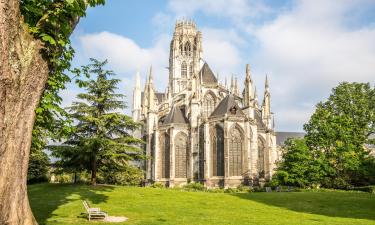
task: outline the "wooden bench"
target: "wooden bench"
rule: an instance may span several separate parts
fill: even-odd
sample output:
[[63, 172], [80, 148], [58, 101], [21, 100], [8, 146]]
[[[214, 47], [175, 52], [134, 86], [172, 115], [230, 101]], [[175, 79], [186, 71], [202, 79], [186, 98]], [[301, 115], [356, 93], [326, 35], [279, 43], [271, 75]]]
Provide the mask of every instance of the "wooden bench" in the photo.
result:
[[90, 221], [92, 219], [106, 219], [108, 215], [107, 213], [100, 210], [100, 208], [91, 208], [87, 201], [83, 201], [83, 204], [87, 212], [88, 216], [88, 220]]

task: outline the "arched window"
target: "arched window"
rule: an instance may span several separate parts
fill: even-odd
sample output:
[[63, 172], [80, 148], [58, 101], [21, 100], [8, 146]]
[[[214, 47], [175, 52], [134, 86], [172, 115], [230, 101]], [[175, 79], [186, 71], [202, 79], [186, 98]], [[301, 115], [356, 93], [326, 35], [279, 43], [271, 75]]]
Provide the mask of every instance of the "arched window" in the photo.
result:
[[242, 174], [242, 151], [243, 147], [242, 136], [241, 131], [237, 128], [236, 127], [231, 130], [230, 134], [229, 147], [229, 176], [241, 176]]
[[223, 129], [219, 126], [217, 125], [213, 131], [212, 142], [212, 176], [224, 176], [224, 133]]
[[169, 136], [166, 132], [165, 134], [160, 134], [160, 140], [159, 138], [161, 157], [160, 156], [161, 167], [161, 177], [164, 178], [169, 178], [170, 176], [170, 159]]
[[180, 53], [182, 56], [183, 52], [183, 48], [182, 37], [180, 37], [179, 42], [179, 47]]
[[205, 156], [205, 139], [204, 128], [204, 124], [201, 124], [199, 128], [199, 173], [199, 179], [203, 179], [204, 178], [204, 174]]
[[187, 140], [187, 136], [183, 133], [181, 132], [176, 135], [175, 140], [175, 178], [186, 178], [187, 176], [187, 149], [188, 145]]
[[186, 79], [187, 77], [187, 65], [185, 61], [183, 63], [182, 61], [181, 68], [181, 77]]
[[203, 116], [208, 117], [210, 116], [213, 111], [215, 107], [215, 99], [212, 94], [208, 93], [209, 94], [206, 94], [204, 99], [203, 106]]
[[185, 54], [189, 56], [191, 55], [191, 45], [189, 41], [185, 43], [185, 48], [184, 46]]
[[191, 61], [189, 68], [189, 77], [192, 78], [193, 76], [193, 64]]
[[258, 138], [258, 168], [259, 178], [264, 178], [265, 174], [264, 160], [265, 145], [264, 141], [260, 138]]

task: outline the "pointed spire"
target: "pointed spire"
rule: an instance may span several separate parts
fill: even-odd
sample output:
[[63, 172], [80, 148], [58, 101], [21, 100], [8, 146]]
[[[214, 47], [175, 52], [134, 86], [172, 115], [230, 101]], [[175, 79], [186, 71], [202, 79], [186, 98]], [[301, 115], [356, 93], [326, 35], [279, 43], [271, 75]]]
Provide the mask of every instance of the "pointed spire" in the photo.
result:
[[149, 71], [149, 77], [148, 81], [151, 85], [153, 82], [152, 68], [152, 66], [151, 64]]
[[237, 77], [235, 77], [234, 88], [234, 94], [239, 95], [238, 86]]
[[247, 81], [251, 81], [250, 66], [249, 64], [246, 64], [246, 79]]
[[228, 89], [227, 82], [227, 77], [225, 75], [225, 88]]
[[141, 86], [140, 77], [140, 73], [141, 72], [137, 71], [136, 75], [135, 79], [136, 77], [135, 84], [135, 88], [139, 88], [140, 90]]
[[266, 73], [265, 86], [265, 88], [268, 92], [269, 88], [269, 85], [268, 76]]

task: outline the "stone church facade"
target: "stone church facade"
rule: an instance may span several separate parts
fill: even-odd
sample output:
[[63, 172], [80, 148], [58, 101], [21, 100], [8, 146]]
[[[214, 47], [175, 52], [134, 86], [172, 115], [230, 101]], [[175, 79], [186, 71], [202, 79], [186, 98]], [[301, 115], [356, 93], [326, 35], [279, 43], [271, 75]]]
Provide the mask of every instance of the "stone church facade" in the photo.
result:
[[141, 87], [139, 73], [137, 74], [133, 97], [132, 115], [134, 120], [143, 124], [140, 134], [145, 142], [144, 147], [147, 158], [145, 165], [145, 177], [148, 182], [158, 182], [170, 187], [182, 185], [192, 181], [204, 183], [208, 187], [235, 187], [243, 183], [256, 183], [267, 180], [271, 177], [277, 159], [276, 140], [273, 123], [273, 116], [270, 110], [270, 94], [268, 81], [266, 77], [264, 97], [261, 105], [258, 104], [257, 94], [254, 86], [249, 65], [246, 65], [243, 91], [240, 93], [236, 79], [232, 79], [229, 85], [220, 83], [207, 63], [203, 59], [202, 34], [191, 21], [178, 21], [176, 25], [170, 45], [169, 70], [169, 80], [166, 92], [162, 93], [155, 90], [153, 82], [153, 76], [151, 67], [143, 91]]

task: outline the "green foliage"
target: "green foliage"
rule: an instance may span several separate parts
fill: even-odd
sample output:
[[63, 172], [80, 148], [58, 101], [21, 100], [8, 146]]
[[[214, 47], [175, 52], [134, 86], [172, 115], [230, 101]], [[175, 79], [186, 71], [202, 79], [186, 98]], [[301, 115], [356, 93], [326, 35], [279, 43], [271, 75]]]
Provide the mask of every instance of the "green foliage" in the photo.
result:
[[183, 188], [184, 190], [193, 191], [206, 191], [207, 189], [203, 184], [196, 182], [191, 182], [191, 183], [184, 185]]
[[283, 148], [282, 159], [279, 163], [277, 170], [273, 177], [272, 182], [271, 182], [273, 186], [283, 185], [287, 185], [301, 187], [308, 187], [313, 185], [319, 182], [321, 178], [325, 175], [320, 167], [320, 165], [315, 159], [312, 153], [306, 144], [304, 139], [288, 139], [284, 144]]
[[99, 170], [110, 172], [123, 172], [129, 170], [129, 161], [143, 159], [143, 152], [138, 147], [142, 142], [141, 140], [132, 136], [131, 133], [140, 126], [128, 116], [118, 112], [125, 107], [125, 103], [119, 99], [124, 95], [116, 93], [117, 85], [120, 81], [119, 79], [111, 79], [110, 77], [114, 75], [113, 71], [104, 69], [107, 61], [101, 62], [95, 59], [90, 59], [92, 63], [79, 69], [75, 69], [75, 72], [80, 75], [84, 75], [88, 78], [77, 80], [87, 92], [78, 94], [76, 97], [82, 101], [73, 103], [69, 109], [71, 113], [70, 116], [74, 119], [76, 124], [73, 127], [73, 132], [69, 136], [62, 146], [50, 146], [54, 156], [60, 159], [56, 164], [63, 168], [79, 171], [84, 170], [91, 171], [93, 184], [95, 184], [96, 172]]
[[162, 189], [160, 188], [165, 188], [165, 185], [161, 183], [156, 182], [152, 184], [148, 187], [155, 188], [157, 188]]
[[40, 149], [31, 149], [29, 164], [27, 182], [31, 184], [32, 183], [47, 182], [48, 180], [48, 172], [50, 163], [48, 155], [44, 152], [39, 150]]
[[88, 6], [95, 6], [100, 4], [104, 4], [105, 0], [89, 0], [86, 5], [85, 0], [71, 0], [67, 1], [51, 0], [20, 0], [20, 10], [26, 26], [35, 39], [40, 40], [43, 44], [43, 54], [49, 65], [50, 71], [43, 95], [36, 112], [36, 120], [34, 126], [31, 149], [34, 153], [38, 151], [37, 155], [30, 155], [32, 161], [38, 159], [33, 159], [33, 157], [41, 154], [47, 143], [47, 139], [55, 140], [59, 140], [67, 135], [70, 131], [70, 121], [67, 117], [67, 113], [60, 106], [62, 99], [59, 95], [59, 91], [65, 89], [65, 85], [70, 82], [70, 78], [67, 73], [71, 65], [70, 63], [74, 55], [74, 50], [71, 46], [69, 38], [79, 19], [86, 15], [86, 10]]
[[103, 178], [103, 182], [107, 184], [123, 185], [132, 186], [140, 186], [144, 177], [143, 171], [136, 167], [132, 166], [128, 166], [127, 168], [121, 171], [114, 171], [110, 168], [105, 167], [100, 169], [100, 174]]
[[320, 102], [310, 120], [304, 127], [307, 133], [306, 138], [306, 144], [310, 149], [314, 158], [320, 165], [325, 176], [321, 181], [322, 185], [326, 187], [342, 188], [346, 188], [354, 184], [356, 177], [360, 176], [365, 179], [364, 163], [369, 157], [368, 151], [364, 148], [366, 144], [374, 144], [374, 139], [370, 136], [375, 133], [375, 89], [370, 87], [370, 84], [358, 83], [348, 83], [344, 82], [335, 88], [326, 102]]

